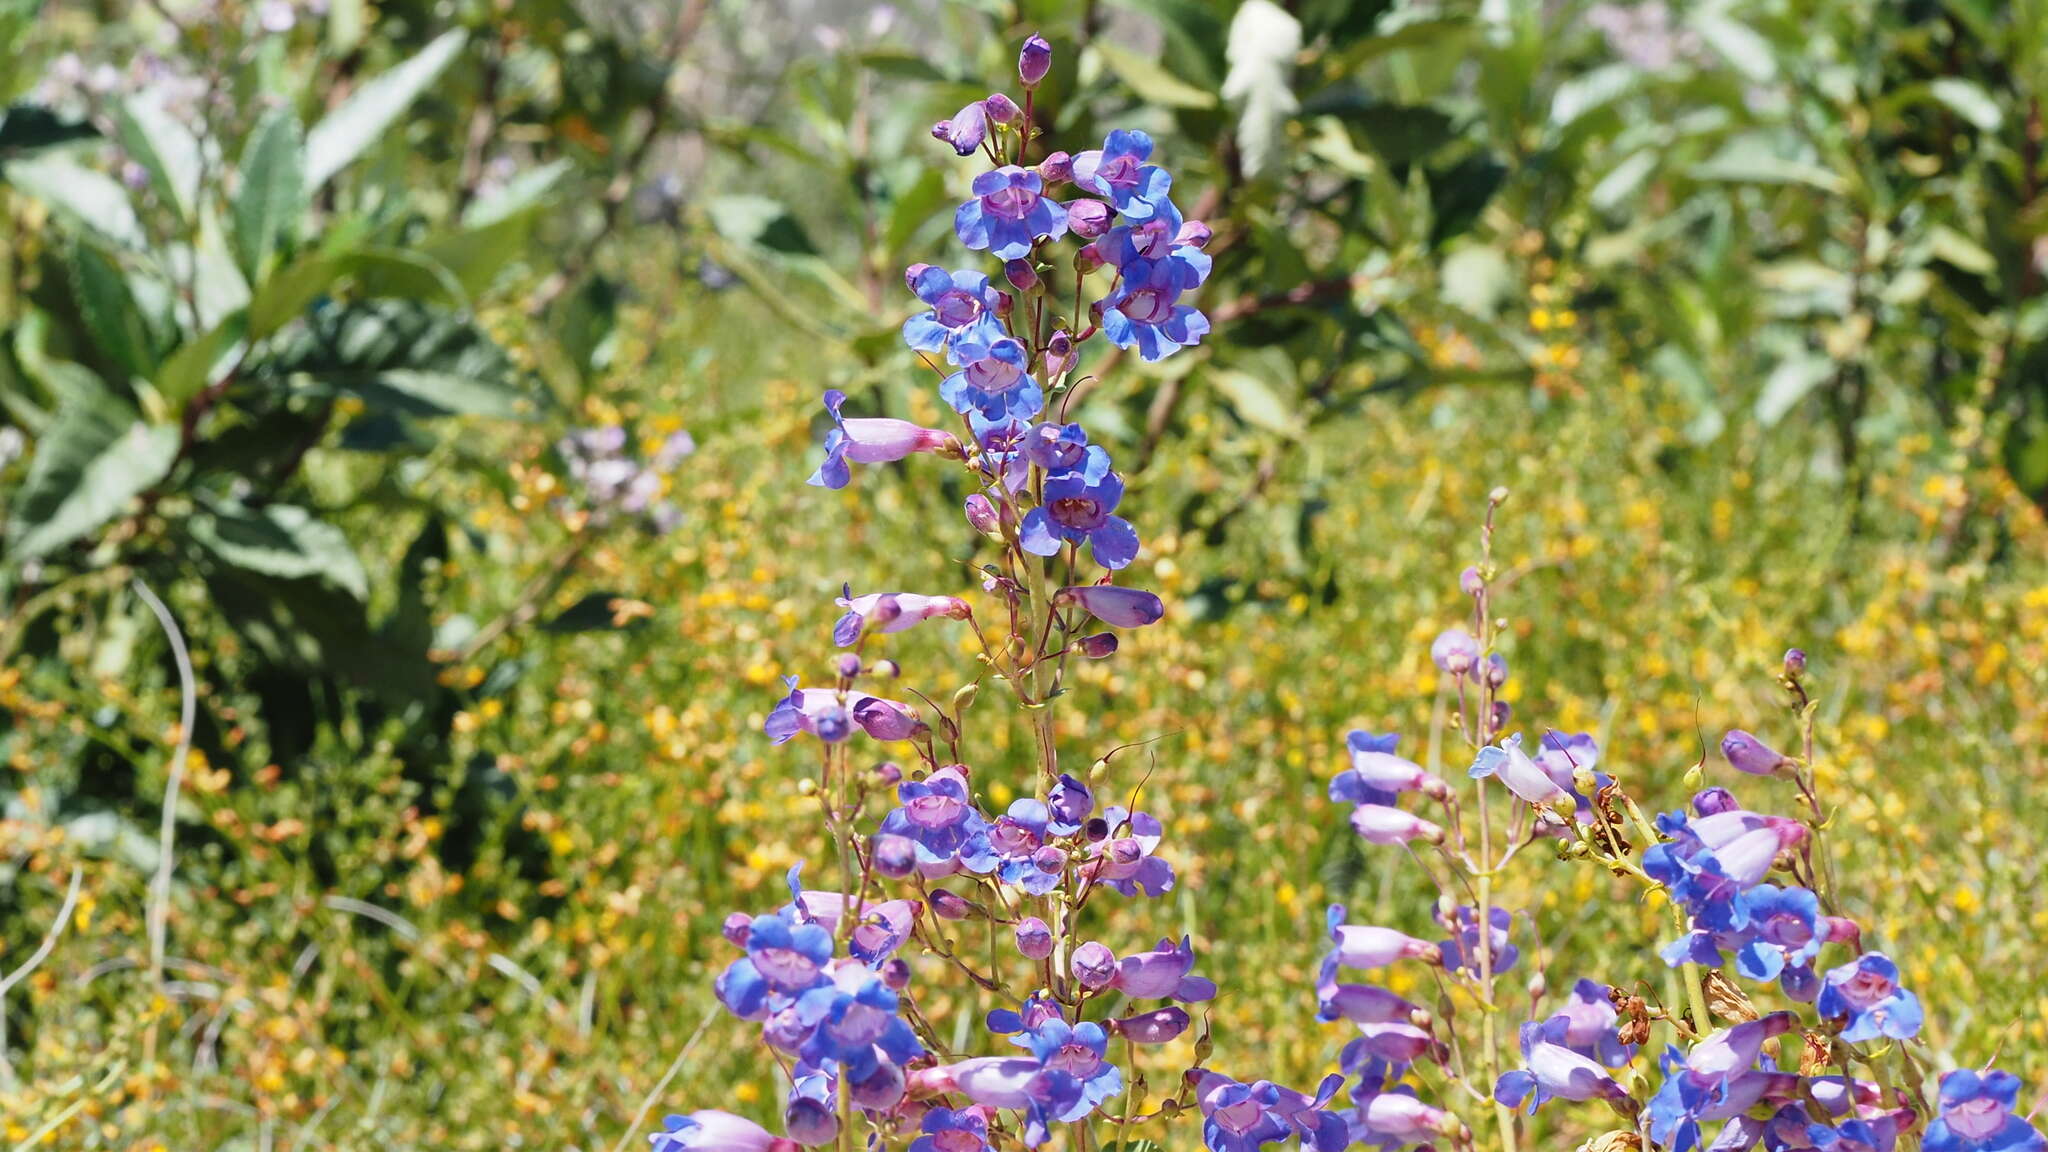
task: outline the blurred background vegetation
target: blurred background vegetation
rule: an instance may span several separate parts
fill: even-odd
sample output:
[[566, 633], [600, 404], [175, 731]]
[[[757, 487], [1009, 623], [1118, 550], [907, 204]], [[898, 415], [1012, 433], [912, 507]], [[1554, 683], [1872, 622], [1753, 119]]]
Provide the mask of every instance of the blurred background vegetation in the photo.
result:
[[[1322, 792], [1350, 726], [1425, 736], [1443, 707], [1425, 645], [1464, 610], [1456, 587], [1490, 488], [1510, 489], [1497, 541], [1511, 571], [1512, 699], [1524, 724], [1597, 733], [1604, 763], [1667, 807], [1725, 726], [1793, 739], [1772, 675], [1783, 648], [1809, 651], [1849, 900], [1924, 993], [1937, 1052], [2048, 1077], [2048, 995], [2037, 978], [2048, 776], [2048, 284], [2043, 0], [1750, 0], [1689, 4], [1515, 0], [965, 0], [903, 4], [599, 0], [0, 0], [0, 1028], [0, 1148], [611, 1148], [708, 1009], [725, 913], [769, 906], [812, 835], [794, 758], [759, 734], [783, 674], [818, 675], [840, 584], [952, 592], [973, 537], [932, 469], [869, 470], [846, 494], [807, 489], [827, 386], [872, 412], [935, 419], [932, 391], [898, 343], [904, 263], [957, 256], [947, 221], [968, 176], [926, 129], [1009, 74], [1018, 38], [1043, 31], [1058, 61], [1038, 104], [1057, 146], [1082, 150], [1115, 125], [1151, 131], [1183, 205], [1215, 228], [1210, 340], [1160, 365], [1097, 362], [1075, 410], [1125, 467], [1146, 550], [1133, 573], [1167, 597], [1170, 616], [1089, 675], [1062, 735], [1079, 756], [1149, 737], [1149, 793], [1184, 881], [1172, 899], [1120, 912], [1105, 940], [1189, 930], [1218, 983], [1216, 1062], [1305, 1081], [1345, 1038], [1312, 1018], [1322, 905], [1336, 899], [1420, 927], [1428, 905], [1404, 874], [1362, 854]], [[1660, 982], [1658, 914], [1582, 870], [1529, 890], [1555, 988], [1582, 974]], [[669, 1095], [773, 1113], [774, 1078], [719, 1018]], [[895, 644], [908, 685], [937, 697], [961, 679], [965, 651], [924, 633]], [[149, 918], [164, 833], [175, 842], [165, 923]], [[992, 711], [975, 719], [1005, 757], [1020, 743]], [[626, 493], [593, 479], [592, 452], [632, 476]], [[182, 722], [181, 651], [197, 691]]]

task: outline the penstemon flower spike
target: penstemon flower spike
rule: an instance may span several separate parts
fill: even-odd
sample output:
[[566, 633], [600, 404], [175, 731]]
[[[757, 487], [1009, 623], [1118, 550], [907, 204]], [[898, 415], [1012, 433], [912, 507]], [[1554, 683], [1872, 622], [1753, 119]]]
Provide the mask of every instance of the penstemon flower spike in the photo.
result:
[[[1355, 1030], [1313, 1092], [1208, 1068], [1213, 1042], [1202, 1007], [1219, 995], [1187, 935], [1113, 945], [1091, 937], [1090, 904], [1161, 897], [1176, 887], [1162, 823], [1129, 796], [1104, 797], [1113, 750], [1081, 777], [1061, 769], [1056, 716], [1071, 659], [1113, 658], [1117, 633], [1159, 622], [1167, 607], [1155, 593], [1116, 583], [1142, 550], [1110, 452], [1062, 411], [1070, 376], [1095, 338], [1155, 362], [1203, 339], [1210, 325], [1189, 300], [1210, 273], [1209, 228], [1182, 217], [1146, 134], [1116, 129], [1097, 147], [1030, 158], [1052, 47], [1034, 34], [1018, 54], [1023, 103], [992, 93], [932, 129], [960, 155], [988, 158], [954, 216], [956, 238], [984, 267], [910, 266], [904, 344], [934, 373], [957, 430], [844, 414], [845, 394], [824, 393], [831, 424], [813, 486], [846, 488], [853, 468], [932, 454], [966, 472], [965, 520], [998, 554], [975, 565], [992, 610], [953, 594], [891, 591], [838, 596], [829, 687], [789, 684], [764, 725], [776, 745], [814, 736], [820, 765], [803, 790], [818, 799], [837, 889], [805, 889], [792, 868], [789, 903], [763, 914], [732, 913], [722, 933], [739, 952], [714, 983], [730, 1015], [755, 1025], [785, 1080], [782, 1135], [716, 1108], [670, 1117], [649, 1138], [656, 1152], [789, 1152], [820, 1146], [938, 1152], [1180, 1145], [1167, 1127], [1195, 1121], [1210, 1152], [1255, 1152], [1267, 1146], [1518, 1150], [1564, 1108], [1608, 1129], [1587, 1152], [1806, 1152], [2048, 1152], [2048, 1142], [2016, 1108], [2019, 1081], [1997, 1070], [1949, 1072], [1930, 1096], [1920, 1000], [1839, 906], [1813, 768], [1816, 755], [1806, 653], [1787, 652], [1779, 679], [1804, 723], [1797, 755], [1736, 729], [1720, 741], [1724, 760], [1753, 783], [1791, 782], [1807, 810], [1798, 818], [1756, 810], [1689, 770], [1690, 809], [1647, 816], [1591, 736], [1514, 726], [1491, 537], [1505, 489], [1490, 495], [1477, 563], [1458, 574], [1472, 616], [1429, 647], [1471, 766], [1458, 783], [1398, 754], [1399, 736], [1354, 732], [1329, 793], [1366, 845], [1405, 851], [1434, 889], [1436, 941], [1327, 910], [1327, 948], [1313, 990], [1319, 1020]], [[1630, 880], [1672, 912], [1673, 936], [1653, 948], [1674, 975], [1669, 997], [1581, 978], [1553, 1005], [1536, 918], [1500, 901], [1501, 879], [1515, 861], [1547, 856]], [[982, 669], [943, 706], [864, 691], [901, 671], [865, 651], [888, 634], [951, 620], [975, 632]], [[1005, 686], [1032, 723], [1038, 771], [1026, 794], [998, 813], [983, 797], [962, 741], [984, 676]], [[992, 997], [979, 1041], [955, 1050], [972, 1026], [940, 1028], [931, 1011], [960, 997], [920, 998], [919, 980], [949, 973]], [[857, 768], [862, 740], [907, 746], [916, 759]], [[1436, 988], [1431, 1007], [1380, 984], [1411, 976]], [[1194, 1028], [1192, 1063], [1156, 1066]], [[1736, 980], [1786, 1006], [1762, 1012]]]

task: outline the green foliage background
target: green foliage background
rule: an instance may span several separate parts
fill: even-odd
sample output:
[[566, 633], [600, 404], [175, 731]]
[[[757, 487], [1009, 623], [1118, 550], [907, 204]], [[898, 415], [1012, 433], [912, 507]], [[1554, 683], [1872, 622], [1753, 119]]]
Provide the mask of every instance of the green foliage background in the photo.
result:
[[[798, 757], [759, 735], [782, 674], [816, 675], [840, 585], [954, 591], [969, 542], [955, 492], [916, 466], [866, 471], [846, 494], [807, 489], [827, 386], [869, 412], [935, 419], [928, 381], [897, 344], [903, 264], [958, 256], [946, 222], [968, 174], [925, 129], [1009, 74], [1016, 39], [1037, 28], [1056, 45], [1044, 125], [1075, 151], [1119, 125], [1153, 132], [1182, 204], [1215, 226], [1214, 337], [1159, 366], [1103, 360], [1073, 408], [1128, 470], [1144, 580], [1171, 608], [1091, 677], [1061, 733], [1075, 756], [1163, 736], [1117, 761], [1168, 825], [1181, 888], [1105, 927], [1105, 939], [1188, 930], [1217, 981], [1216, 1061], [1305, 1081], [1345, 1038], [1312, 1018], [1322, 905], [1335, 899], [1418, 928], [1429, 904], [1412, 877], [1361, 851], [1321, 792], [1348, 727], [1401, 731], [1422, 748], [1443, 707], [1425, 645], [1463, 610], [1455, 586], [1490, 489], [1503, 485], [1515, 707], [1528, 724], [1598, 733], [1609, 766], [1668, 807], [1725, 726], [1792, 739], [1770, 677], [1784, 647], [1810, 652], [1849, 897], [1926, 999], [1937, 1052], [2048, 1077], [2048, 1003], [2039, 986], [2048, 648], [2048, 343], [2040, 2], [1756, 0], [1676, 6], [1148, 0], [862, 6], [332, 0], [273, 32], [263, 4], [84, 5], [0, 0], [0, 424], [23, 449], [0, 452], [0, 982], [0, 1143], [71, 1148], [613, 1147], [708, 1010], [725, 912], [777, 901], [781, 872], [813, 846]], [[1661, 989], [1660, 916], [1601, 878], [1559, 864], [1527, 882], [1556, 988], [1584, 972]], [[664, 483], [685, 522], [665, 536], [587, 514], [554, 445], [567, 429], [617, 424], [646, 452], [680, 429], [700, 446]], [[661, 1105], [775, 1110], [772, 1075], [715, 1016]], [[160, 981], [147, 918], [166, 783], [188, 736]], [[908, 685], [939, 699], [964, 678], [965, 654], [937, 632], [894, 643]], [[196, 723], [182, 728], [176, 659], [142, 589], [167, 604], [196, 665]], [[998, 803], [1021, 738], [993, 708], [972, 717], [998, 762], [976, 765]]]

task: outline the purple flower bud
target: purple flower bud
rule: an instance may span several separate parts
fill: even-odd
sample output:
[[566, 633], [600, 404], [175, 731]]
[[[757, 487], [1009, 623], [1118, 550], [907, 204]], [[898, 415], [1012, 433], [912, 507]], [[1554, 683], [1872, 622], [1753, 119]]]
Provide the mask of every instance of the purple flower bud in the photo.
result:
[[1460, 589], [1468, 596], [1476, 597], [1486, 588], [1484, 579], [1477, 566], [1469, 566], [1462, 571], [1460, 578]]
[[1795, 678], [1803, 674], [1807, 665], [1807, 654], [1800, 648], [1790, 648], [1785, 654], [1783, 660], [1784, 670], [1787, 676]]
[[884, 876], [899, 879], [909, 875], [916, 869], [917, 859], [915, 843], [906, 837], [890, 834], [879, 834], [871, 840], [870, 851], [875, 869]]
[[935, 267], [931, 264], [919, 262], [909, 265], [905, 271], [905, 278], [906, 284], [914, 294], [917, 290], [920, 280], [926, 273]]
[[1479, 656], [1479, 647], [1476, 640], [1464, 630], [1453, 628], [1441, 632], [1431, 645], [1431, 659], [1442, 671], [1454, 675], [1463, 674], [1471, 670]]
[[1084, 274], [1095, 271], [1104, 265], [1105, 259], [1095, 243], [1090, 243], [1079, 248], [1075, 254], [1075, 266], [1077, 271]]
[[1020, 51], [1018, 62], [1018, 75], [1025, 89], [1034, 89], [1048, 73], [1051, 65], [1052, 51], [1048, 42], [1037, 33], [1033, 33], [1024, 43]]
[[1382, 845], [1398, 845], [1417, 840], [1440, 843], [1445, 833], [1440, 826], [1398, 808], [1377, 804], [1359, 804], [1354, 810], [1351, 821], [1354, 830], [1367, 842]]
[[1047, 845], [1036, 850], [1031, 857], [1032, 864], [1039, 871], [1047, 875], [1056, 875], [1064, 870], [1067, 860], [1066, 852], [1055, 846]]
[[1094, 809], [1094, 796], [1086, 784], [1068, 774], [1062, 774], [1052, 787], [1047, 799], [1047, 804], [1052, 820], [1060, 827], [1052, 827], [1052, 831], [1063, 834], [1086, 822]]
[[965, 514], [970, 525], [977, 531], [987, 536], [994, 537], [1000, 535], [1000, 523], [997, 511], [993, 503], [983, 493], [972, 493], [965, 499]]
[[1485, 682], [1490, 686], [1497, 689], [1505, 685], [1509, 677], [1507, 662], [1500, 653], [1496, 652], [1488, 655], [1483, 672]]
[[1492, 732], [1498, 733], [1506, 728], [1513, 714], [1513, 706], [1506, 701], [1496, 701], [1492, 706], [1490, 718], [1490, 728]]
[[1001, 93], [995, 93], [986, 98], [982, 103], [987, 117], [991, 122], [1008, 126], [1018, 123], [1021, 119], [1021, 110], [1011, 98]]
[[1140, 1044], [1164, 1044], [1176, 1039], [1186, 1031], [1191, 1021], [1189, 1014], [1179, 1006], [1171, 1006], [1110, 1022], [1109, 1027], [1113, 1033], [1119, 1033]]
[[890, 959], [884, 963], [880, 970], [880, 974], [885, 986], [895, 991], [901, 991], [910, 984], [912, 977], [912, 969], [906, 960], [899, 957]]
[[1072, 955], [1073, 975], [1084, 988], [1095, 990], [1105, 987], [1115, 978], [1118, 970], [1117, 958], [1108, 947], [1098, 942], [1083, 943]]
[[876, 765], [873, 770], [878, 783], [885, 787], [893, 787], [901, 782], [903, 775], [901, 767], [895, 763], [886, 761]]
[[721, 929], [722, 935], [735, 946], [745, 949], [749, 939], [752, 917], [745, 913], [736, 911], [726, 916]]
[[791, 1101], [785, 1113], [784, 1125], [789, 1138], [804, 1146], [817, 1146], [831, 1143], [837, 1136], [839, 1125], [837, 1117], [831, 1108], [823, 1101], [806, 1097], [797, 1097]]
[[872, 738], [881, 741], [909, 740], [928, 731], [928, 727], [909, 705], [876, 697], [863, 697], [855, 704], [853, 712], [854, 722]]
[[1191, 220], [1182, 224], [1173, 241], [1174, 245], [1204, 249], [1213, 237], [1213, 232], [1207, 224], [1198, 220]]
[[901, 666], [891, 659], [884, 659], [875, 663], [871, 669], [872, 675], [886, 679], [895, 679], [901, 676]]
[[1110, 206], [1100, 201], [1089, 199], [1076, 199], [1067, 205], [1067, 218], [1069, 231], [1085, 239], [1095, 239], [1107, 233], [1111, 224], [1113, 212]]
[[946, 142], [961, 156], [969, 156], [981, 147], [987, 136], [987, 109], [978, 101], [964, 107], [951, 119], [938, 122], [931, 130], [933, 137]]
[[973, 915], [975, 911], [971, 903], [964, 898], [946, 889], [941, 888], [932, 890], [928, 898], [928, 902], [934, 913], [941, 919], [956, 921], [963, 920]]
[[1732, 792], [1719, 786], [1705, 789], [1697, 793], [1692, 800], [1692, 805], [1696, 814], [1702, 817], [1716, 815], [1721, 813], [1740, 810], [1741, 805]]
[[1030, 959], [1043, 959], [1051, 954], [1054, 942], [1049, 926], [1041, 918], [1031, 917], [1019, 923], [1015, 929], [1016, 944], [1020, 953]]
[[1057, 376], [1072, 369], [1077, 359], [1077, 354], [1071, 334], [1064, 329], [1054, 331], [1048, 342], [1045, 354], [1046, 372], [1048, 376]]
[[1104, 585], [1062, 588], [1054, 597], [1057, 603], [1077, 603], [1087, 612], [1114, 627], [1134, 628], [1146, 626], [1160, 620], [1164, 613], [1163, 602], [1154, 594], [1140, 590]]
[[1114, 654], [1118, 647], [1117, 637], [1112, 633], [1103, 632], [1083, 637], [1077, 642], [1077, 646], [1084, 657], [1092, 659], [1104, 659]]
[[998, 316], [1007, 319], [1013, 315], [1015, 307], [1015, 297], [1010, 293], [997, 290], [995, 310]]
[[857, 654], [849, 652], [840, 655], [837, 659], [837, 672], [841, 678], [850, 680], [858, 676], [862, 668], [862, 662]]
[[1036, 166], [1036, 171], [1047, 185], [1071, 181], [1073, 174], [1071, 155], [1065, 151], [1055, 151], [1049, 155]]
[[1003, 270], [1006, 280], [1020, 292], [1030, 292], [1039, 286], [1040, 278], [1028, 260], [1018, 259], [1005, 262]]
[[1788, 763], [1786, 757], [1743, 730], [1731, 730], [1724, 737], [1720, 745], [1722, 753], [1732, 767], [1747, 774], [1765, 776], [1772, 775]]

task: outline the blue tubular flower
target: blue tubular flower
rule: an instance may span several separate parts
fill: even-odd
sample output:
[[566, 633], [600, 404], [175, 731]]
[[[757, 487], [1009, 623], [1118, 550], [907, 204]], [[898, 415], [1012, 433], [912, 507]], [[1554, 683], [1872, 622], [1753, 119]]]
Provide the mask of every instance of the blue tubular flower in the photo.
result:
[[984, 274], [968, 270], [947, 271], [928, 264], [916, 264], [907, 269], [906, 280], [912, 292], [931, 309], [906, 320], [901, 331], [906, 344], [916, 352], [944, 353], [951, 364], [966, 364], [983, 357], [990, 346], [1007, 334], [997, 314], [998, 294]]
[[1898, 967], [1882, 953], [1868, 952], [1854, 961], [1827, 972], [1816, 1007], [1822, 1017], [1847, 1021], [1839, 1038], [1852, 1043], [1883, 1036], [1902, 1040], [1918, 1034], [1922, 1021], [1922, 1011], [1916, 996], [1898, 984]]
[[1179, 303], [1180, 294], [1192, 287], [1188, 263], [1170, 258], [1156, 261], [1136, 260], [1125, 266], [1115, 288], [1102, 302], [1101, 331], [1119, 348], [1137, 348], [1142, 360], [1154, 363], [1198, 342], [1211, 330], [1207, 317], [1192, 306]]
[[1500, 1075], [1493, 1092], [1496, 1102], [1518, 1109], [1526, 1098], [1531, 1115], [1548, 1099], [1580, 1101], [1627, 1098], [1628, 1093], [1599, 1062], [1567, 1045], [1571, 1021], [1562, 1015], [1543, 1022], [1526, 1022], [1520, 1028], [1520, 1046], [1525, 1067]]
[[1403, 792], [1418, 792], [1435, 799], [1448, 798], [1449, 792], [1446, 784], [1413, 762], [1393, 754], [1400, 738], [1396, 735], [1381, 736], [1354, 730], [1347, 737], [1351, 767], [1332, 778], [1329, 787], [1330, 800], [1340, 803], [1393, 806]]
[[861, 965], [841, 962], [828, 980], [807, 991], [796, 1004], [799, 1020], [812, 1030], [800, 1053], [806, 1061], [822, 1066], [829, 1061], [847, 1081], [868, 1080], [884, 1062], [900, 1067], [925, 1053], [908, 1023], [899, 1014], [899, 995], [877, 974]]
[[955, 232], [969, 249], [987, 251], [996, 259], [1007, 261], [1025, 258], [1039, 238], [1057, 239], [1067, 231], [1067, 215], [1062, 205], [1043, 195], [1044, 181], [1037, 173], [1011, 164], [977, 176], [970, 189], [974, 197], [956, 210]]
[[834, 626], [834, 642], [841, 647], [852, 646], [867, 631], [890, 633], [903, 631], [934, 617], [961, 620], [969, 618], [971, 608], [963, 599], [951, 596], [935, 596], [911, 593], [873, 593], [854, 598], [848, 585], [843, 585], [843, 595], [834, 602], [847, 611]]
[[1214, 998], [1218, 989], [1212, 981], [1191, 974], [1194, 956], [1190, 939], [1184, 936], [1178, 946], [1163, 937], [1154, 951], [1123, 956], [1112, 986], [1133, 999], [1168, 998], [1188, 1003], [1203, 1002]]
[[1482, 934], [1478, 922], [1478, 910], [1472, 906], [1458, 906], [1448, 918], [1440, 911], [1435, 917], [1454, 936], [1438, 944], [1446, 967], [1464, 971], [1476, 978], [1480, 973], [1482, 956], [1489, 959], [1492, 974], [1496, 976], [1512, 968], [1519, 958], [1519, 951], [1509, 942], [1513, 914], [1507, 909], [1496, 905], [1489, 910], [1491, 930]]
[[1632, 1060], [1637, 1050], [1636, 1045], [1622, 1043], [1619, 1036], [1618, 1015], [1610, 997], [1608, 987], [1582, 978], [1575, 985], [1562, 1010], [1549, 1018], [1565, 1022], [1563, 1045], [1610, 1068], [1618, 1068]]
[[1027, 512], [1020, 526], [1020, 543], [1025, 550], [1039, 556], [1055, 556], [1063, 542], [1090, 545], [1097, 563], [1113, 571], [1126, 567], [1135, 559], [1140, 542], [1130, 523], [1112, 514], [1122, 498], [1124, 487], [1121, 477], [1113, 471], [1092, 480], [1084, 473], [1077, 472], [1049, 478], [1044, 486], [1044, 504]]
[[1314, 1098], [1265, 1080], [1246, 1085], [1220, 1073], [1204, 1070], [1193, 1075], [1197, 1102], [1204, 1115], [1204, 1143], [1213, 1152], [1254, 1152], [1265, 1145], [1295, 1138], [1305, 1147], [1321, 1152], [1338, 1152], [1350, 1142], [1350, 1130], [1342, 1117], [1326, 1108], [1343, 1083], [1342, 1075], [1326, 1077]]
[[882, 834], [902, 837], [915, 845], [918, 871], [927, 878], [940, 878], [964, 871], [984, 875], [996, 868], [1000, 859], [990, 844], [990, 824], [973, 805], [965, 778], [957, 767], [947, 766], [921, 781], [907, 781], [898, 787], [899, 807], [887, 815], [879, 828]]
[[1074, 184], [1111, 201], [1128, 220], [1140, 220], [1152, 217], [1158, 205], [1166, 202], [1171, 188], [1171, 175], [1160, 167], [1145, 163], [1153, 149], [1153, 142], [1145, 132], [1132, 130], [1114, 130], [1108, 136], [1102, 149], [1081, 152], [1072, 158]]
[[1089, 1022], [1073, 1025], [1056, 1013], [1014, 1037], [1012, 1042], [1028, 1050], [1044, 1068], [1071, 1076], [1080, 1088], [1079, 1094], [1054, 1117], [1063, 1122], [1077, 1121], [1123, 1089], [1121, 1071], [1106, 1059], [1108, 1033], [1100, 1024]]
[[799, 1146], [795, 1140], [774, 1136], [751, 1121], [720, 1110], [702, 1110], [688, 1115], [671, 1114], [664, 1118], [664, 1131], [649, 1136], [652, 1152], [796, 1152]]
[[986, 354], [945, 378], [940, 385], [941, 396], [958, 412], [979, 414], [992, 421], [1008, 417], [1028, 420], [1042, 409], [1044, 400], [1042, 388], [1026, 373], [1028, 357], [1024, 346], [1014, 339], [1006, 337], [994, 341], [986, 350]]
[[988, 1129], [988, 1116], [982, 1108], [974, 1107], [956, 1110], [938, 1107], [926, 1113], [920, 1127], [921, 1135], [909, 1145], [907, 1152], [989, 1152]]
[[1077, 423], [1064, 424], [1041, 423], [1030, 428], [1022, 443], [1022, 450], [1027, 460], [1052, 475], [1080, 472], [1090, 479], [1098, 479], [1110, 471], [1110, 461], [1107, 451], [1089, 443], [1086, 431]]
[[[1146, 896], [1157, 897], [1174, 888], [1175, 875], [1171, 864], [1154, 853], [1163, 837], [1163, 825], [1154, 817], [1144, 812], [1130, 812], [1119, 805], [1104, 810], [1099, 829], [1101, 838], [1090, 849], [1090, 863], [1085, 872], [1091, 883], [1107, 884], [1127, 897], [1135, 897], [1141, 890]], [[1091, 820], [1091, 839], [1098, 831]]]
[[976, 442], [982, 453], [979, 460], [983, 472], [993, 480], [999, 480], [1009, 492], [1021, 491], [1029, 479], [1029, 461], [1024, 452], [1031, 426], [1027, 419], [1004, 412], [994, 417], [985, 416], [979, 409], [971, 408], [966, 414]]
[[846, 395], [836, 388], [824, 392], [824, 404], [835, 425], [825, 440], [826, 457], [808, 481], [811, 486], [841, 489], [850, 481], [849, 463], [883, 463], [899, 461], [917, 453], [958, 452], [959, 440], [950, 433], [891, 418], [843, 418], [840, 411]]
[[1750, 919], [1749, 938], [1735, 949], [1737, 971], [1749, 979], [1763, 981], [1785, 976], [1789, 985], [1797, 986], [1801, 979], [1787, 970], [1809, 969], [1824, 940], [1818, 896], [1804, 888], [1760, 884], [1746, 895]]
[[2022, 1082], [2015, 1075], [1999, 1070], [1980, 1072], [1965, 1069], [1944, 1074], [1939, 1085], [1939, 1113], [1924, 1134], [1922, 1145], [1926, 1152], [2048, 1152], [2048, 1142], [2027, 1120], [2013, 1113]]
[[793, 907], [773, 914], [756, 917], [749, 927], [746, 956], [771, 992], [788, 996], [801, 994], [817, 984], [832, 953], [833, 944], [831, 932], [821, 925], [799, 919], [801, 912]]

